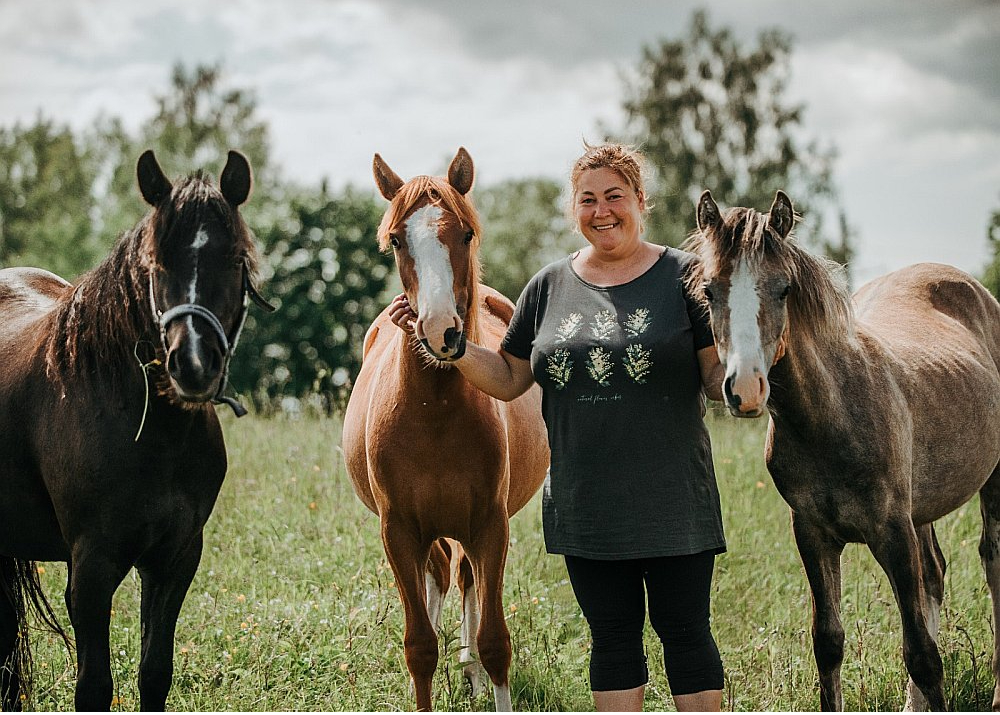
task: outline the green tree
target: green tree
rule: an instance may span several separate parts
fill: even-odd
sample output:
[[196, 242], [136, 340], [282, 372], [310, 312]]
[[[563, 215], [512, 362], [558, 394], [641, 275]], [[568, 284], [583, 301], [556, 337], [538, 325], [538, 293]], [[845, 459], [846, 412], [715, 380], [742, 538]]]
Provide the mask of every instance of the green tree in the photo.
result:
[[1000, 209], [993, 210], [987, 229], [987, 239], [991, 254], [991, 259], [984, 270], [982, 281], [985, 286], [992, 292], [994, 296], [1000, 299]]
[[109, 244], [117, 234], [132, 227], [147, 209], [135, 187], [135, 160], [145, 149], [152, 148], [169, 177], [185, 174], [202, 168], [217, 180], [230, 149], [237, 149], [249, 158], [254, 171], [256, 193], [244, 212], [249, 222], [253, 226], [256, 216], [266, 211], [267, 197], [274, 192], [277, 179], [270, 173], [268, 125], [256, 115], [256, 99], [248, 90], [224, 88], [222, 67], [199, 65], [189, 71], [180, 63], [173, 68], [169, 91], [156, 97], [157, 112], [142, 124], [136, 136], [129, 136], [117, 118], [103, 118], [87, 140], [106, 158], [96, 189], [101, 199], [98, 220]]
[[[824, 236], [824, 216], [841, 214], [831, 176], [834, 151], [820, 149], [815, 141], [804, 144], [798, 139], [804, 106], [788, 104], [784, 97], [789, 71], [790, 37], [778, 28], [761, 31], [756, 48], [744, 49], [728, 29], [712, 29], [704, 11], [695, 11], [687, 38], [645, 46], [633, 79], [626, 79], [626, 95], [623, 105], [627, 118], [625, 138], [641, 147], [652, 163], [653, 180], [650, 194], [655, 204], [650, 217], [650, 237], [659, 242], [677, 246], [695, 226], [695, 202], [703, 189], [710, 188], [718, 201], [725, 206], [747, 206], [767, 210], [778, 188], [789, 193], [803, 219], [796, 232], [806, 242], [823, 249], [839, 247]], [[842, 255], [850, 255], [849, 246], [840, 247]], [[849, 231], [841, 231], [841, 240], [849, 239]]]
[[25, 127], [16, 124], [12, 129], [0, 128], [0, 266], [27, 265], [44, 268], [70, 279], [92, 265], [101, 251], [91, 231], [91, 215], [94, 205], [91, 189], [94, 162], [86, 150], [79, 148], [69, 128], [56, 126], [52, 121], [39, 117], [33, 125]]
[[324, 409], [336, 408], [345, 398], [359, 370], [364, 336], [368, 327], [387, 302], [384, 293], [394, 276], [391, 256], [378, 251], [376, 233], [383, 209], [371, 194], [359, 193], [350, 188], [335, 196], [329, 196], [324, 186], [319, 192], [298, 191], [274, 205], [284, 208], [258, 235], [265, 248], [262, 270], [266, 282], [265, 295], [279, 308], [275, 314], [264, 315], [251, 310], [247, 320], [246, 336], [232, 364], [233, 385], [239, 390], [249, 390], [259, 408], [292, 403], [308, 395], [319, 395]]
[[562, 204], [562, 191], [559, 184], [548, 179], [525, 179], [507, 181], [476, 191], [475, 200], [483, 225], [484, 233], [480, 256], [484, 267], [484, 282], [515, 301], [529, 279], [543, 266], [564, 256], [584, 241], [581, 237], [573, 234], [567, 222]]

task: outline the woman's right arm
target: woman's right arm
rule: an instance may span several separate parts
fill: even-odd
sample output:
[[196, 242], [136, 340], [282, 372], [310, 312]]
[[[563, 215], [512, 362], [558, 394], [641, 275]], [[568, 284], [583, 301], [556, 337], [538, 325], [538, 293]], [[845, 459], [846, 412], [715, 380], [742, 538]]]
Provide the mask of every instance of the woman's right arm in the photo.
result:
[[[502, 349], [496, 351], [468, 342], [464, 355], [453, 363], [472, 384], [487, 394], [503, 401], [511, 401], [525, 393], [534, 383], [529, 360], [521, 359], [511, 355]], [[404, 294], [395, 297], [390, 305], [390, 318], [393, 323], [405, 331], [412, 333], [416, 315]]]
[[511, 401], [525, 393], [534, 382], [530, 361], [513, 356], [502, 349], [495, 351], [467, 342], [466, 353], [453, 363], [470, 382], [487, 394], [504, 401]]

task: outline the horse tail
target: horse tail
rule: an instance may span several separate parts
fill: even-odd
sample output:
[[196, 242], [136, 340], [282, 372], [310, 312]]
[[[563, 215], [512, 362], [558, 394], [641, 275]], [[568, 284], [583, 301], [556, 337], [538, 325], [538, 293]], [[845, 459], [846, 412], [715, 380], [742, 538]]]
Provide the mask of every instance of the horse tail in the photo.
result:
[[65, 630], [60, 626], [51, 606], [42, 591], [36, 562], [0, 556], [0, 656], [0, 703], [4, 710], [21, 709], [21, 703], [31, 695], [33, 670], [29, 636], [29, 612], [33, 612], [46, 628], [59, 635], [70, 649], [71, 642]]

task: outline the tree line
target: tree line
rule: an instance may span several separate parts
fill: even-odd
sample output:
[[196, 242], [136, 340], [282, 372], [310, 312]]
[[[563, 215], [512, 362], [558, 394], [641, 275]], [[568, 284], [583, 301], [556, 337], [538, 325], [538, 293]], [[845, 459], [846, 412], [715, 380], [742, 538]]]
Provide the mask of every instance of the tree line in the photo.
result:
[[[243, 212], [262, 249], [262, 290], [280, 311], [261, 319], [251, 311], [241, 346], [231, 366], [231, 384], [260, 409], [300, 409], [304, 400], [327, 410], [340, 406], [360, 365], [360, 350], [366, 329], [398, 286], [391, 255], [379, 253], [375, 233], [386, 203], [370, 188], [346, 187], [332, 192], [326, 180], [307, 186], [288, 177], [272, 165], [268, 123], [259, 118], [253, 89], [228, 87], [222, 66], [174, 66], [169, 89], [156, 98], [156, 112], [131, 133], [116, 116], [102, 116], [87, 131], [77, 132], [40, 114], [30, 123], [0, 128], [0, 267], [32, 264], [71, 279], [97, 264], [120, 233], [134, 225], [146, 210], [134, 186], [135, 159], [151, 147], [169, 174], [222, 166], [229, 148], [237, 148], [249, 158], [255, 170], [255, 194]], [[785, 95], [792, 38], [778, 28], [761, 32], [753, 46], [740, 45], [728, 28], [712, 28], [705, 13], [698, 11], [684, 36], [644, 47], [637, 65], [624, 75], [623, 125], [598, 128], [603, 137], [637, 144], [650, 160], [652, 209], [647, 237], [661, 244], [678, 245], [693, 227], [694, 201], [705, 186], [725, 205], [767, 206], [778, 187], [794, 193], [803, 218], [798, 231], [801, 240], [845, 265], [853, 258], [852, 232], [831, 177], [835, 148], [799, 140], [805, 107], [788, 103]], [[515, 301], [523, 285], [540, 267], [581, 245], [567, 219], [563, 185], [544, 176], [508, 180], [473, 190], [485, 231], [481, 254], [486, 281]], [[988, 273], [994, 293], [1000, 280], [1000, 210], [989, 229], [996, 256]]]

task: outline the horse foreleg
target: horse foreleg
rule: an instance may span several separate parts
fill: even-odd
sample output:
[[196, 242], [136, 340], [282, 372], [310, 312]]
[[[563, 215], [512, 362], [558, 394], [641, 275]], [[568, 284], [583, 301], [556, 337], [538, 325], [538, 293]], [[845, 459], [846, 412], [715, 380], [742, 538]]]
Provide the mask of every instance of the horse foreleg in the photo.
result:
[[883, 525], [879, 533], [868, 539], [868, 546], [889, 578], [899, 608], [902, 624], [904, 661], [911, 679], [926, 700], [927, 708], [935, 710], [945, 710], [943, 690], [943, 665], [933, 636], [928, 626], [929, 621], [925, 606], [924, 579], [921, 561], [921, 547], [914, 526], [907, 514]]
[[429, 556], [430, 544], [421, 542], [420, 537], [404, 524], [399, 523], [389, 516], [383, 516], [382, 527], [382, 536], [384, 548], [393, 573], [404, 610], [405, 625], [404, 638], [404, 652], [407, 666], [411, 676], [418, 710], [431, 710], [431, 684], [438, 657], [437, 634], [427, 612], [425, 571]]
[[482, 667], [478, 660], [478, 646], [477, 641], [481, 617], [476, 585], [471, 563], [468, 557], [463, 554], [459, 564], [458, 575], [458, 584], [462, 599], [463, 616], [461, 630], [461, 649], [459, 659], [464, 664], [463, 673], [465, 678], [469, 683], [473, 697], [480, 695], [484, 688]]
[[69, 608], [74, 629], [77, 648], [78, 671], [75, 695], [75, 707], [77, 711], [100, 711], [110, 709], [113, 695], [113, 683], [110, 664], [109, 630], [113, 595], [131, 566], [109, 559], [107, 545], [99, 544], [88, 547], [80, 546], [73, 549], [73, 567], [69, 585]]
[[994, 646], [992, 666], [995, 681], [992, 705], [993, 710], [1000, 710], [1000, 466], [999, 464], [980, 492], [980, 500], [983, 528], [979, 548], [981, 558], [991, 596], [993, 614]]
[[509, 670], [511, 659], [511, 646], [502, 603], [504, 571], [509, 533], [508, 523], [503, 509], [497, 509], [489, 522], [480, 524], [472, 543], [464, 545], [471, 562], [479, 601], [480, 619], [477, 640], [480, 661], [489, 676], [493, 686], [496, 711], [511, 711], [512, 707], [509, 683]]
[[840, 672], [843, 659], [845, 635], [840, 616], [841, 598], [841, 556], [844, 545], [837, 541], [811, 523], [797, 516], [793, 510], [792, 524], [797, 546], [811, 590], [813, 610], [812, 619], [812, 633], [814, 657], [816, 661], [820, 684], [820, 704], [823, 711], [843, 710], [843, 702]]
[[139, 669], [140, 706], [142, 710], [164, 710], [173, 675], [174, 640], [177, 618], [200, 561], [202, 549], [202, 537], [200, 533], [181, 554], [155, 555], [144, 559], [138, 569], [142, 580], [141, 595], [141, 659]]
[[[917, 530], [921, 553], [921, 571], [923, 582], [924, 610], [928, 631], [936, 643], [940, 624], [940, 613], [944, 592], [944, 578], [946, 567], [946, 561], [940, 547], [932, 524], [926, 524]], [[904, 707], [904, 711], [925, 711], [928, 707], [928, 702], [911, 677], [908, 682], [906, 703]]]

